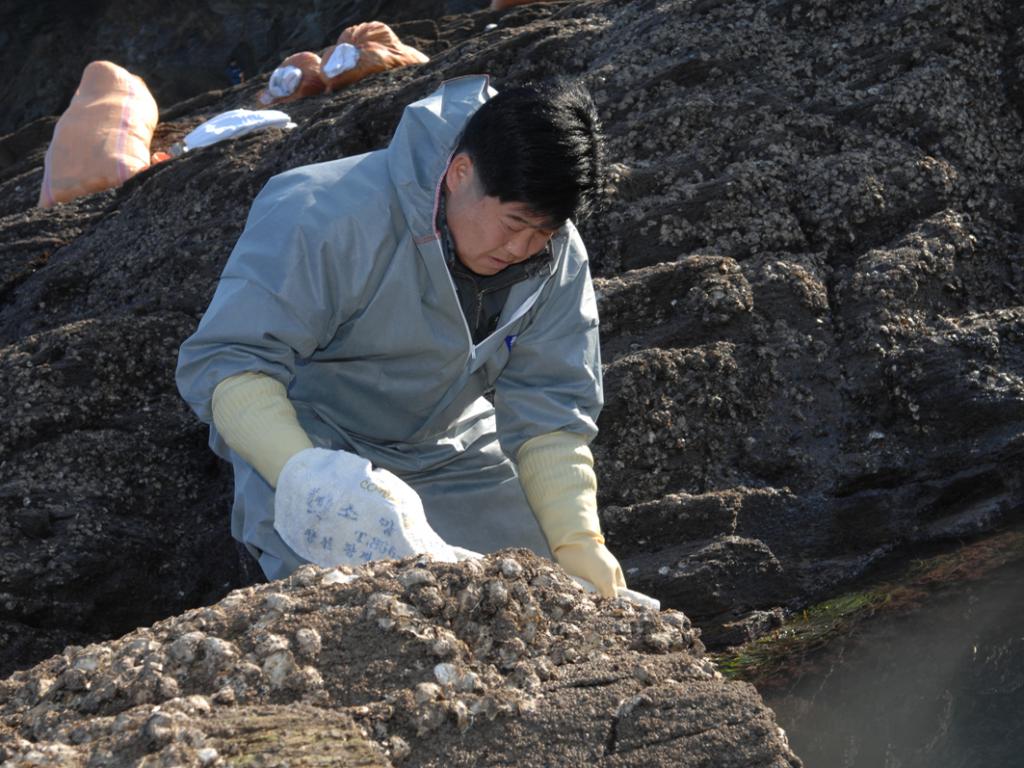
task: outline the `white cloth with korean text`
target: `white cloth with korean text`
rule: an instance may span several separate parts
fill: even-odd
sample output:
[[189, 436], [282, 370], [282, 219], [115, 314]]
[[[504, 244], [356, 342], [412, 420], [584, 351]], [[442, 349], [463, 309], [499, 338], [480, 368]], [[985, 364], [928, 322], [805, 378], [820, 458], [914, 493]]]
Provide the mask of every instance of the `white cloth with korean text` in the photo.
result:
[[275, 496], [274, 527], [287, 545], [305, 560], [324, 567], [343, 565], [357, 566], [373, 560], [402, 558], [413, 555], [428, 554], [438, 561], [455, 562], [458, 558], [455, 550], [440, 538], [427, 521], [420, 498], [413, 489], [390, 471], [373, 467], [368, 460], [347, 451], [310, 448], [298, 453], [287, 462], [279, 477]]

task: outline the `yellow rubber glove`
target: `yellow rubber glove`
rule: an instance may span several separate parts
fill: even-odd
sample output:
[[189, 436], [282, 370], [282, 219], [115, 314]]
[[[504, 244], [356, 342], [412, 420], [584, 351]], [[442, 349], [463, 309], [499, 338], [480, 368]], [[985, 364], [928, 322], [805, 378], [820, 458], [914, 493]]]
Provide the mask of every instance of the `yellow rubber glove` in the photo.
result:
[[281, 470], [290, 458], [302, 450], [312, 448], [313, 444], [299, 423], [294, 407], [288, 399], [284, 385], [266, 374], [246, 372], [228, 378], [220, 382], [215, 389], [212, 398], [213, 422], [225, 442], [260, 474], [272, 487], [276, 487]]
[[619, 588], [625, 588], [626, 584], [618, 561], [605, 546], [597, 513], [596, 490], [597, 486], [592, 455], [585, 439], [576, 433], [553, 432], [533, 438], [522, 445], [517, 455], [520, 482], [557, 562], [570, 574], [590, 581], [602, 596], [615, 597]]

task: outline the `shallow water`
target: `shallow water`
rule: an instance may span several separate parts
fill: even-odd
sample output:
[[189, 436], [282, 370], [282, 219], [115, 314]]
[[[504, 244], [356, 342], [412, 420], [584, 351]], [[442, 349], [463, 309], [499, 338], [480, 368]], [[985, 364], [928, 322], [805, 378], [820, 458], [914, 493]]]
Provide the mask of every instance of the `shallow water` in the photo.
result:
[[1024, 768], [1024, 560], [1001, 568], [981, 581], [958, 586], [932, 597], [911, 616], [878, 618], [839, 645], [821, 668], [798, 679], [783, 692], [762, 692], [789, 736], [792, 749], [812, 768]]

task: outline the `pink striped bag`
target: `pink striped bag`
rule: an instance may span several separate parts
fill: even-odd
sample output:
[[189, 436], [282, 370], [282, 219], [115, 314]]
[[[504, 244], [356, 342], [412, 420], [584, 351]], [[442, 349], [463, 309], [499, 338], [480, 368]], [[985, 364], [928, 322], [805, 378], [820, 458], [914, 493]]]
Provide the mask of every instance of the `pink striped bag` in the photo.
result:
[[150, 165], [150, 143], [159, 118], [157, 105], [143, 80], [111, 62], [95, 61], [85, 66], [79, 86], [70, 104], [57, 123], [45, 157], [44, 175], [38, 205], [45, 208], [97, 191], [119, 186], [132, 176]]

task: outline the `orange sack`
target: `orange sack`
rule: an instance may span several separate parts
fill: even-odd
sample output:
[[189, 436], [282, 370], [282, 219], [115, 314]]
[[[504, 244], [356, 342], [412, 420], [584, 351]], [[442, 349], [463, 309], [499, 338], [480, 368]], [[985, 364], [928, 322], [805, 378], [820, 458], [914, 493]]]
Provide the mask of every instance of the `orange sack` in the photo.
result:
[[326, 86], [320, 76], [321, 57], [314, 52], [305, 51], [289, 55], [274, 71], [268, 81], [268, 87], [259, 93], [258, 98], [261, 104], [265, 106], [290, 102], [323, 92]]
[[157, 105], [142, 79], [109, 61], [93, 61], [85, 67], [80, 83], [68, 107], [58, 121], [45, 157], [44, 175], [38, 206], [45, 208], [94, 192], [119, 186], [129, 178], [150, 165], [150, 143], [159, 118]]
[[387, 70], [429, 61], [429, 57], [414, 47], [404, 44], [389, 26], [381, 22], [373, 21], [347, 27], [339, 37], [336, 44], [325, 49], [322, 53], [320, 76], [328, 91], [351, 84], [369, 75]]

